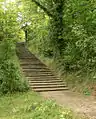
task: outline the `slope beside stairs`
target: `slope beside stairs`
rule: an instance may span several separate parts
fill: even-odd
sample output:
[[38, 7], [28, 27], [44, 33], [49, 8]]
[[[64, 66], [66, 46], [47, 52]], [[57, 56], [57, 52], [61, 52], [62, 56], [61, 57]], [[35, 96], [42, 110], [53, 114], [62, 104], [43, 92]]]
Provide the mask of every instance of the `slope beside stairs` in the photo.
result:
[[30, 88], [32, 88], [32, 90], [38, 92], [53, 91], [59, 91], [68, 90], [68, 88], [66, 84], [66, 83], [61, 80], [56, 76], [54, 75], [53, 71], [52, 71], [44, 64], [36, 57], [27, 49], [25, 43], [17, 43], [16, 48], [17, 54], [19, 58], [21, 67], [24, 74], [29, 83]]

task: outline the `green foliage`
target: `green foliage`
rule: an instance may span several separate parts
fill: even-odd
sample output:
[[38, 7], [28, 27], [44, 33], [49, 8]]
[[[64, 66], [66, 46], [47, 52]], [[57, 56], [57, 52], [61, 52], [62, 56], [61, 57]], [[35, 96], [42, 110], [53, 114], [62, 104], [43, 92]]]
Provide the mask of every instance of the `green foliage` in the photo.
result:
[[[66, 65], [68, 61], [69, 66], [69, 70], [72, 65], [78, 68], [75, 69], [83, 70], [84, 68], [84, 71], [92, 70], [96, 68], [95, 62], [96, 50], [95, 43], [96, 45], [96, 35], [94, 34], [94, 30], [96, 30], [94, 27], [96, 24], [94, 21], [96, 16], [96, 13], [93, 1], [88, 1], [84, 0], [82, 1], [77, 1], [79, 2], [68, 1], [66, 4], [64, 17], [64, 21], [66, 25], [67, 26], [66, 31], [64, 34], [65, 39], [67, 43], [66, 50], [65, 49], [63, 58], [65, 62], [65, 66]], [[91, 29], [89, 28], [91, 25]], [[68, 57], [67, 59], [65, 58]], [[93, 13], [94, 11], [94, 15]], [[67, 31], [67, 35], [66, 33]]]
[[13, 43], [7, 40], [7, 41], [2, 42], [0, 45], [0, 93], [4, 93], [20, 91], [26, 91], [28, 89], [27, 82], [25, 81], [20, 73], [21, 73], [20, 71], [20, 67], [19, 67], [17, 58], [15, 52], [15, 47]]
[[[52, 0], [49, 5], [49, 3], [45, 1], [39, 1], [40, 4], [37, 4], [36, 1], [37, 0], [34, 0], [35, 2], [40, 8], [44, 10], [44, 8], [42, 8], [42, 6], [46, 8], [53, 16], [50, 18], [50, 16], [46, 10], [45, 11], [49, 16], [49, 20], [48, 20], [46, 29], [45, 30], [45, 25], [41, 25], [43, 30], [40, 30], [32, 29], [34, 30], [37, 32], [34, 37], [35, 41], [30, 41], [35, 45], [30, 47], [34, 48], [32, 50], [34, 53], [35, 49], [39, 49], [35, 51], [40, 53], [39, 54], [46, 56], [45, 53], [47, 56], [51, 56], [49, 55], [50, 53], [52, 57], [53, 55], [56, 61], [57, 58], [59, 64], [63, 71], [77, 71], [81, 70], [86, 73], [86, 71], [93, 72], [91, 71], [95, 71], [96, 67], [96, 42], [96, 33], [95, 35], [96, 27], [96, 11], [95, 6], [96, 2], [91, 0], [89, 1], [85, 0], [81, 1], [81, 0], [76, 1], [72, 0], [66, 1], [59, 0], [61, 1], [54, 1], [52, 4]], [[40, 26], [43, 22], [43, 24], [46, 23], [42, 20], [41, 19], [42, 23], [36, 22], [36, 27], [37, 25]], [[44, 39], [40, 36], [43, 34], [43, 38], [45, 36], [45, 39]], [[44, 31], [48, 34], [45, 34], [44, 35], [43, 29]], [[51, 7], [52, 11], [48, 9]], [[40, 18], [40, 15], [37, 16]], [[47, 19], [43, 19], [46, 20], [47, 22]], [[38, 39], [42, 38], [41, 40]], [[45, 43], [44, 44], [44, 45], [41, 44]], [[36, 20], [35, 18], [34, 21]]]
[[[0, 5], [0, 16], [1, 14], [0, 21], [0, 25], [1, 23], [0, 29], [1, 27], [0, 32], [0, 36], [1, 40], [0, 45], [0, 93], [5, 93], [12, 92], [10, 93], [17, 91], [24, 91], [28, 89], [27, 83], [25, 81], [20, 73], [21, 73], [20, 70], [20, 66], [19, 68], [18, 61], [16, 55], [15, 44], [16, 46], [16, 40], [20, 37], [19, 32], [20, 32], [19, 29], [20, 27], [18, 22], [17, 21], [18, 11], [18, 7], [16, 10], [16, 4], [14, 3], [8, 3], [8, 1], [4, 1], [6, 2], [1, 2]], [[9, 7], [12, 5], [14, 7]]]

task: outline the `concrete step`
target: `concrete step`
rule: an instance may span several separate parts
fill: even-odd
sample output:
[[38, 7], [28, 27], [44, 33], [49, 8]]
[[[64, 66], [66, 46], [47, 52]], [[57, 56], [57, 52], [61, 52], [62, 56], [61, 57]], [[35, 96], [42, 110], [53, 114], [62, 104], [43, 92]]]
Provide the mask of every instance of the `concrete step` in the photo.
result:
[[62, 82], [50, 82], [52, 83], [47, 82], [43, 82], [37, 83], [39, 82], [34, 83], [29, 81], [29, 84], [35, 86], [43, 86], [54, 85], [58, 85], [56, 86], [61, 85], [65, 86], [63, 87], [68, 86]]
[[68, 90], [68, 87], [62, 87], [58, 88], [40, 88], [34, 89], [32, 90], [38, 92], [42, 92], [55, 91], [61, 91]]
[[42, 73], [51, 74], [55, 75], [55, 72], [51, 71], [46, 69], [47, 70], [43, 69], [32, 69], [28, 70], [26, 69], [22, 69], [22, 72], [31, 73]]
[[[43, 65], [44, 66], [38, 65], [20, 65], [23, 67], [21, 68], [27, 70], [28, 69], [33, 70], [40, 69], [45, 70], [49, 70], [51, 69], [49, 69]], [[51, 71], [52, 71], [53, 70], [51, 70]]]
[[[41, 67], [46, 66], [44, 67], [48, 68], [45, 64], [39, 63], [35, 62], [37, 63], [30, 63], [32, 64], [28, 63], [25, 63], [25, 64], [21, 62], [20, 61], [20, 65], [24, 66], [22, 65], [27, 66], [27, 65], [31, 66], [29, 65], [34, 66]], [[40, 65], [37, 65], [38, 64]]]
[[38, 68], [22, 68], [22, 71], [27, 72], [29, 72], [34, 71], [35, 72], [37, 71], [44, 72], [42, 71], [47, 72], [54, 72], [46, 68], [40, 68], [36, 67]]
[[29, 80], [29, 83], [64, 83], [64, 84], [66, 83], [60, 80], [31, 80], [33, 79]]
[[[20, 65], [41, 65], [41, 63], [39, 62], [20, 62]], [[44, 65], [43, 63], [42, 65]]]
[[63, 88], [67, 86], [63, 84], [61, 85], [57, 84], [59, 85], [35, 85], [37, 86], [33, 85], [30, 84], [30, 85], [33, 89], [40, 88], [59, 88], [63, 87]]
[[36, 75], [37, 77], [37, 75], [50, 76], [55, 76], [50, 72], [44, 72], [36, 71], [38, 72], [34, 71], [36, 72], [32, 71], [30, 72], [23, 72], [25, 75], [30, 76], [28, 75], [32, 76], [30, 75], [35, 76]]
[[31, 59], [29, 60], [34, 59], [36, 59], [32, 56], [28, 56], [28, 57], [22, 55], [18, 57], [20, 58], [18, 59], [22, 60], [26, 60]]
[[49, 77], [55, 78], [57, 77], [52, 74], [46, 74], [40, 73], [42, 74], [38, 73], [37, 74], [35, 73], [25, 73], [27, 72], [24, 73], [25, 77], [46, 77], [44, 78]]
[[25, 59], [27, 58], [22, 58], [21, 57], [20, 62], [30, 62], [37, 61], [41, 62], [39, 59], [32, 57], [31, 58], [27, 59], [29, 58]]
[[[20, 62], [20, 65], [39, 65], [40, 64], [41, 66], [41, 62]], [[42, 65], [44, 65], [43, 63]]]
[[46, 80], [44, 81], [49, 80], [60, 80], [60, 78], [56, 77], [51, 77], [39, 76], [30, 76], [32, 77], [27, 76], [25, 77], [29, 80], [37, 80], [35, 81], [40, 80]]
[[39, 59], [33, 58], [29, 59], [20, 59], [20, 62], [31, 62], [29, 63], [34, 62], [41, 62], [42, 63]]
[[52, 72], [51, 71], [43, 70], [38, 69], [40, 70], [35, 69], [31, 70], [33, 69], [27, 70], [23, 69], [21, 70], [25, 73], [43, 73], [48, 74], [52, 74]]

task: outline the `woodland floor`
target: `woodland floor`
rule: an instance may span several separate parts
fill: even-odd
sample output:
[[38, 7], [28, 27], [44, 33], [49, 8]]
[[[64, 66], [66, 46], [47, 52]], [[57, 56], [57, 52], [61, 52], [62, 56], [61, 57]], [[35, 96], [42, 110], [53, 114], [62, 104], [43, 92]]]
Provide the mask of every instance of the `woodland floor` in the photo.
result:
[[82, 96], [76, 93], [69, 91], [58, 91], [60, 92], [56, 91], [52, 91], [54, 92], [42, 92], [40, 93], [43, 97], [52, 99], [56, 101], [58, 105], [59, 104], [60, 105], [71, 109], [75, 112], [79, 113], [81, 115], [83, 114], [84, 117], [88, 117], [90, 119], [96, 119], [96, 101], [95, 97]]

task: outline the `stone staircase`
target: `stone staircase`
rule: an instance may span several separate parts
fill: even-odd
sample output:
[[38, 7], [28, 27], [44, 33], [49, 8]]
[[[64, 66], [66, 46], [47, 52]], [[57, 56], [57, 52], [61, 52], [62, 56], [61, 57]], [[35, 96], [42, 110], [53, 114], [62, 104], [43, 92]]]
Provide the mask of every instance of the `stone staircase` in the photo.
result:
[[68, 90], [68, 86], [67, 88], [66, 83], [61, 80], [54, 75], [54, 71], [52, 71], [43, 63], [36, 57], [25, 47], [25, 43], [17, 43], [17, 47], [16, 45], [17, 49], [16, 47], [17, 54], [20, 60], [20, 64], [23, 72], [26, 78], [27, 80], [28, 78], [29, 85], [32, 89], [33, 90], [38, 92], [49, 91], [59, 91]]

